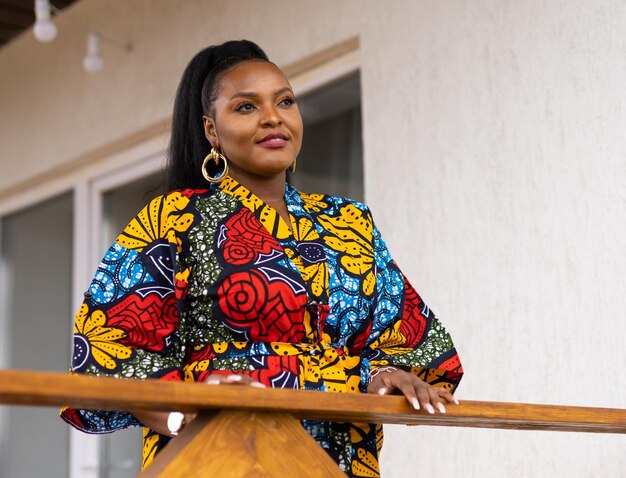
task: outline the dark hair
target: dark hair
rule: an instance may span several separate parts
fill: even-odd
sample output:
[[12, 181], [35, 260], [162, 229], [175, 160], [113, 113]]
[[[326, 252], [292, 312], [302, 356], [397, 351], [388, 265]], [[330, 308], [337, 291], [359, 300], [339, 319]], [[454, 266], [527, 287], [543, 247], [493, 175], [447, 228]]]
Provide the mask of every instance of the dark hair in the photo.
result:
[[219, 93], [217, 87], [220, 79], [229, 69], [242, 62], [254, 60], [269, 61], [268, 57], [258, 45], [246, 40], [240, 40], [209, 47], [196, 54], [185, 69], [177, 91], [173, 114], [171, 135], [165, 172], [165, 187], [167, 192], [176, 189], [193, 188], [198, 189], [207, 187], [207, 183], [201, 175], [200, 168], [205, 156], [210, 152], [211, 146], [205, 135], [202, 116], [212, 114], [212, 105]]

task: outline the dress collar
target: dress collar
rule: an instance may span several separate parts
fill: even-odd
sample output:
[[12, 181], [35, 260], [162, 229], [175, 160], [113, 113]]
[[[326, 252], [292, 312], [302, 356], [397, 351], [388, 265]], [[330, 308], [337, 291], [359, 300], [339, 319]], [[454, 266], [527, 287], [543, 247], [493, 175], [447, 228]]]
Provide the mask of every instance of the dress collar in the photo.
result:
[[[259, 218], [263, 217], [262, 223], [269, 232], [278, 239], [287, 239], [293, 235], [290, 230], [293, 226], [293, 223], [288, 225], [276, 211], [275, 209], [268, 205], [252, 192], [228, 175], [217, 186], [221, 191], [237, 199], [247, 208], [251, 211]], [[302, 201], [297, 190], [287, 183], [285, 183], [285, 192], [284, 197], [287, 207], [289, 213], [292, 214], [302, 208]]]

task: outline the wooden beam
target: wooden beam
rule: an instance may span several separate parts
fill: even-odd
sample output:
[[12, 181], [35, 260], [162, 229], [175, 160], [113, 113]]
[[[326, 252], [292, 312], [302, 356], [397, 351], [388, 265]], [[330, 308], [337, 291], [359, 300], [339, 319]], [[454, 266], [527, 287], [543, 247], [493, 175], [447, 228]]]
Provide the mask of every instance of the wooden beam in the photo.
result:
[[512, 429], [547, 430], [610, 433], [626, 433], [626, 410], [622, 409], [473, 401], [462, 401], [460, 406], [448, 405], [446, 414], [430, 415], [426, 412], [413, 410], [403, 397], [360, 394], [321, 393], [314, 391], [267, 389], [237, 386], [213, 386], [202, 383], [188, 383], [147, 380], [104, 378], [21, 370], [0, 370], [0, 404], [48, 406], [117, 410], [137, 409], [194, 411], [215, 409], [290, 413], [299, 419], [319, 419], [339, 421]]

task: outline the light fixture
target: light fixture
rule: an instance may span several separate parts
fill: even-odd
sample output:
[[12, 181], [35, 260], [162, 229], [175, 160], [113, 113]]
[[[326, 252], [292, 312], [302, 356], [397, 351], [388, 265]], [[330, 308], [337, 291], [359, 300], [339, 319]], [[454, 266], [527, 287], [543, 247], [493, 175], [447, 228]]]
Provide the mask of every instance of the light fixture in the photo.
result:
[[33, 28], [34, 35], [37, 40], [44, 43], [51, 42], [57, 36], [57, 30], [56, 26], [51, 19], [51, 10], [49, 0], [35, 0], [35, 9], [36, 21]]
[[83, 60], [83, 66], [86, 71], [90, 73], [96, 73], [102, 70], [104, 66], [104, 61], [101, 55], [100, 46], [101, 41], [100, 36], [96, 33], [90, 32], [87, 39], [87, 54]]
[[[101, 44], [103, 41], [119, 48], [123, 48], [127, 52], [133, 51], [131, 42], [123, 42], [117, 39], [104, 35], [90, 31], [91, 27], [85, 25], [75, 21], [71, 20], [78, 28], [88, 33], [87, 42], [87, 52], [83, 59], [83, 69], [90, 73], [96, 73], [101, 71], [104, 67], [104, 61], [101, 51]], [[50, 42], [57, 36], [57, 28], [51, 19], [51, 13], [58, 15], [61, 10], [48, 0], [34, 0], [35, 8], [36, 21], [33, 27], [33, 32], [36, 39], [41, 42]]]

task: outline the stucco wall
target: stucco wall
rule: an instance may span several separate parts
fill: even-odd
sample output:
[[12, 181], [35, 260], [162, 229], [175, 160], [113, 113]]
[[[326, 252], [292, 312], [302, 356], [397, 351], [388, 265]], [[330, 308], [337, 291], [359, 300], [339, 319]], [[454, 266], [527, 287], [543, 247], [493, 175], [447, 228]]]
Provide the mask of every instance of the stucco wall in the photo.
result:
[[[200, 47], [230, 38], [247, 37], [260, 43], [278, 64], [284, 65], [357, 35], [361, 41], [366, 197], [399, 265], [454, 335], [466, 369], [459, 398], [625, 407], [626, 328], [623, 311], [626, 307], [626, 194], [626, 53], [626, 8], [621, 0], [436, 1], [210, 1], [82, 0], [58, 18], [59, 38], [49, 46], [36, 43], [27, 33], [0, 51], [0, 191], [169, 116], [176, 83], [187, 61]], [[427, 476], [621, 476], [626, 465], [624, 436], [457, 429], [389, 427], [382, 459], [384, 477]], [[96, 26], [110, 36], [130, 39], [135, 47], [130, 54], [105, 45], [106, 69], [94, 77], [81, 71], [85, 34], [75, 23]]]

